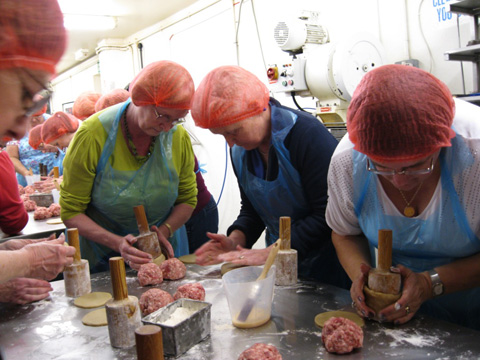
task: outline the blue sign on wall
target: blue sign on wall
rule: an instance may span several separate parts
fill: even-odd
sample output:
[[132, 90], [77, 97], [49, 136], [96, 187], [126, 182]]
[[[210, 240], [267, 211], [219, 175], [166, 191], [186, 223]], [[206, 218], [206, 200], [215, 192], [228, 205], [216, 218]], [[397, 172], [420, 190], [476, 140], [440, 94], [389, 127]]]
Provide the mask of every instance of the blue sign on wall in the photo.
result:
[[446, 4], [450, 2], [450, 0], [432, 0], [433, 2], [433, 7], [436, 11], [438, 23], [443, 22], [451, 20], [453, 16], [453, 14], [447, 10], [447, 8]]

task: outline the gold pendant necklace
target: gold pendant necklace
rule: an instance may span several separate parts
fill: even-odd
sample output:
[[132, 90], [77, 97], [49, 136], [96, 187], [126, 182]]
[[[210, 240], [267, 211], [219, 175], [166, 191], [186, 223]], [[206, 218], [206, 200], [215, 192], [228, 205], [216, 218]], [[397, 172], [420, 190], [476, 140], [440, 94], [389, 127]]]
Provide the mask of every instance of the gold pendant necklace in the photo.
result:
[[406, 204], [406, 205], [403, 212], [405, 216], [410, 218], [416, 215], [416, 211], [414, 207], [409, 205], [413, 202], [413, 201], [418, 193], [423, 184], [424, 180], [423, 180], [418, 187], [411, 199], [408, 202], [402, 190], [398, 189], [400, 193]]

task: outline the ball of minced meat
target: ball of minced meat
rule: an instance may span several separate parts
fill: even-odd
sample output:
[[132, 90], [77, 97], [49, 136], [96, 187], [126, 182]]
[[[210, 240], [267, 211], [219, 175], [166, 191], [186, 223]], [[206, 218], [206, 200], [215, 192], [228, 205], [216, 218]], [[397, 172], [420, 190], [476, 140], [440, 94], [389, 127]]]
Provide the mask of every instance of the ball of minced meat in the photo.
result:
[[43, 220], [51, 217], [51, 214], [46, 207], [37, 207], [34, 212], [34, 216], [33, 214], [34, 220]]
[[139, 305], [143, 315], [147, 315], [165, 306], [174, 301], [173, 297], [169, 293], [165, 291], [160, 289], [155, 288], [147, 291], [143, 293], [139, 301]]
[[33, 186], [29, 185], [24, 188], [24, 193], [27, 194], [33, 194], [35, 192], [35, 188], [34, 190]]
[[186, 273], [186, 265], [176, 258], [171, 259], [166, 260], [161, 264], [161, 268], [163, 273], [163, 278], [166, 279], [173, 280], [177, 280], [182, 278], [185, 277]]
[[177, 300], [181, 298], [186, 298], [194, 300], [204, 301], [205, 299], [205, 290], [203, 286], [199, 283], [190, 283], [179, 286], [174, 296], [174, 300]]
[[28, 212], [34, 211], [37, 207], [36, 202], [32, 200], [25, 200], [23, 203], [26, 210]]
[[52, 203], [48, 208], [49, 212], [51, 213], [52, 217], [60, 216], [61, 210], [61, 209], [60, 205], [56, 203]]
[[333, 317], [326, 321], [322, 330], [322, 340], [328, 352], [341, 354], [345, 354], [350, 352], [357, 348], [361, 348], [363, 345], [363, 332], [360, 326], [359, 326], [350, 320], [342, 317]]
[[141, 265], [138, 271], [137, 277], [141, 286], [151, 285], [155, 285], [159, 284], [163, 282], [163, 275], [162, 271], [160, 267], [154, 263], [149, 263]]
[[281, 355], [275, 346], [267, 344], [261, 343], [257, 343], [252, 346], [246, 350], [241, 353], [238, 360], [283, 360]]
[[25, 194], [25, 190], [23, 186], [19, 184], [18, 185], [19, 194], [21, 195]]

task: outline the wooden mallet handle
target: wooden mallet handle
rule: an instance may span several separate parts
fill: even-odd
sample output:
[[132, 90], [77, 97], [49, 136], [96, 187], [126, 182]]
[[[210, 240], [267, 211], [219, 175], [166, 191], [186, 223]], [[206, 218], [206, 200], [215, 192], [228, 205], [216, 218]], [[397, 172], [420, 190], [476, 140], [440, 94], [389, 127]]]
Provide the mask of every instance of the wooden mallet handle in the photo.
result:
[[137, 354], [137, 360], [164, 360], [164, 354], [162, 332], [161, 327], [153, 325], [144, 325], [139, 327], [135, 330], [135, 334]]
[[280, 250], [290, 250], [291, 248], [291, 218], [289, 217], [283, 216], [285, 217], [280, 217], [279, 231], [280, 239], [281, 239]]
[[125, 266], [124, 261], [122, 257], [113, 257], [109, 259], [110, 271], [111, 275], [112, 285], [114, 296], [114, 300], [118, 301], [128, 298], [128, 290], [126, 282], [126, 277]]
[[67, 229], [67, 236], [69, 245], [75, 248], [74, 261], [74, 263], [80, 263], [81, 261], [81, 255], [79, 242], [79, 238], [78, 229], [76, 228], [69, 228], [71, 229]]
[[140, 232], [140, 234], [144, 234], [150, 232], [147, 219], [143, 204], [134, 207], [134, 211], [137, 222], [138, 228]]
[[382, 229], [378, 231], [378, 269], [386, 271], [389, 271], [392, 264], [392, 230]]

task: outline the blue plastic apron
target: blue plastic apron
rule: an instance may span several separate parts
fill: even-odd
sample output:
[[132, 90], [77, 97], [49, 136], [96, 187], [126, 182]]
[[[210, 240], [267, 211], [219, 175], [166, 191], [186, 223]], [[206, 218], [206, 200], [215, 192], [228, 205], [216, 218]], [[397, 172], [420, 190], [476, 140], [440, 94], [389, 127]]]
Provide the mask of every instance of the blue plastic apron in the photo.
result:
[[[134, 206], [143, 205], [150, 225], [160, 225], [170, 214], [178, 195], [179, 178], [172, 160], [172, 137], [176, 127], [168, 132], [163, 132], [158, 135], [152, 153], [147, 161], [137, 171], [123, 171], [112, 168], [111, 157], [114, 151], [121, 118], [130, 100], [112, 107], [101, 114], [99, 119], [108, 134], [104, 147], [97, 166], [90, 204], [87, 209], [86, 214], [98, 224], [107, 230], [121, 236], [129, 234], [138, 235], [138, 227], [133, 209]], [[188, 242], [184, 225], [175, 232], [173, 237], [169, 240], [174, 248], [175, 256], [188, 255]], [[93, 250], [96, 262], [108, 263], [108, 259], [112, 254], [112, 250], [92, 241], [84, 241], [85, 245]], [[90, 264], [92, 268], [95, 264]]]
[[300, 177], [297, 170], [291, 165], [289, 152], [284, 145], [284, 140], [296, 122], [297, 115], [287, 110], [271, 106], [272, 130], [272, 145], [276, 153], [278, 161], [278, 175], [275, 180], [269, 181], [257, 177], [248, 170], [246, 150], [238, 146], [232, 147], [232, 160], [237, 170], [239, 182], [243, 190], [267, 228], [266, 246], [273, 244], [279, 237], [279, 216], [290, 216], [293, 223], [296, 219], [305, 217], [310, 210], [304, 194]]
[[[358, 218], [361, 229], [369, 241], [372, 258], [374, 260], [374, 248], [378, 248], [378, 229], [393, 229], [393, 264], [401, 264], [416, 272], [422, 272], [474, 254], [480, 251], [480, 242], [469, 225], [462, 203], [466, 199], [460, 199], [452, 180], [452, 176], [458, 174], [473, 164], [474, 159], [462, 137], [458, 135], [452, 140], [452, 147], [442, 149], [440, 156], [442, 196], [439, 208], [426, 219], [414, 218], [408, 218], [399, 213], [395, 215], [386, 215], [379, 200], [377, 189], [375, 174], [366, 170], [366, 156], [353, 149], [353, 160], [354, 196], [355, 212]], [[431, 313], [435, 316], [441, 316], [450, 321], [458, 320], [468, 307], [469, 314], [464, 314], [464, 319], [467, 323], [472, 324], [470, 317], [474, 314], [480, 314], [480, 287], [467, 291], [443, 296], [426, 302], [426, 307], [431, 306], [438, 307]], [[480, 315], [473, 321], [478, 325], [480, 321]], [[476, 300], [466, 300], [466, 296]]]

